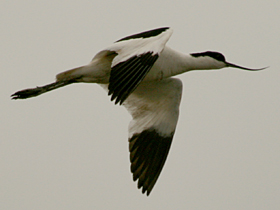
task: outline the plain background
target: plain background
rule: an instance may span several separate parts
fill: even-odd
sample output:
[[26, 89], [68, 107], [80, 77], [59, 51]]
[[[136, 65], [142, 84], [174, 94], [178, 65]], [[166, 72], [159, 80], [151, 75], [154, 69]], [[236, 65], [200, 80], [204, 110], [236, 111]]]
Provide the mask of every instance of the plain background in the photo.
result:
[[[22, 0], [1, 1], [0, 13], [1, 33], [0, 61], [1, 65], [0, 90], [1, 105], [0, 114], [1, 123], [0, 142], [0, 210], [38, 209], [42, 210], [103, 209], [201, 209], [226, 210], [238, 209], [271, 210], [280, 209], [280, 72], [280, 4], [279, 0], [242, 0], [230, 1], [220, 0], [202, 1], [176, 0], [168, 1], [158, 0], [152, 1], [64, 0], [48, 1]], [[271, 66], [267, 70], [256, 72], [243, 71], [230, 68], [214, 71], [195, 71], [177, 76], [183, 80], [184, 87], [179, 119], [175, 137], [165, 166], [157, 183], [150, 196], [142, 195], [133, 181], [129, 168], [129, 158], [127, 136], [127, 127], [131, 118], [123, 107], [113, 105], [102, 88], [95, 84], [75, 84], [32, 99], [12, 101], [9, 96], [16, 91], [53, 82], [56, 74], [62, 71], [87, 64], [95, 54], [117, 40], [128, 35], [163, 26], [171, 26], [175, 32], [167, 44], [173, 48], [187, 53], [211, 50], [222, 52], [229, 62], [253, 68]]]

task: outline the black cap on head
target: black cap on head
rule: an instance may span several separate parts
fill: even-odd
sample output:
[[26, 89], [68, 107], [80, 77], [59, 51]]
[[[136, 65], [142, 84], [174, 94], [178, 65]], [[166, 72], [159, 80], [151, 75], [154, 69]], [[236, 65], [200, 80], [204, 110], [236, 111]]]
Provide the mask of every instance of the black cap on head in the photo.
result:
[[224, 55], [218, 52], [208, 51], [204, 52], [198, 53], [192, 53], [191, 56], [196, 57], [204, 56], [208, 56], [213, 58], [219, 61], [224, 62], [225, 62], [225, 58]]
[[266, 67], [257, 69], [253, 69], [244, 67], [234, 64], [227, 62], [226, 61], [224, 55], [218, 52], [210, 51], [205, 51], [207, 52], [194, 53], [190, 54], [191, 56], [196, 57], [206, 56], [211, 57], [216, 60], [219, 61], [224, 62], [226, 65], [226, 67], [231, 67], [245, 70], [254, 71], [262, 70], [268, 68]]

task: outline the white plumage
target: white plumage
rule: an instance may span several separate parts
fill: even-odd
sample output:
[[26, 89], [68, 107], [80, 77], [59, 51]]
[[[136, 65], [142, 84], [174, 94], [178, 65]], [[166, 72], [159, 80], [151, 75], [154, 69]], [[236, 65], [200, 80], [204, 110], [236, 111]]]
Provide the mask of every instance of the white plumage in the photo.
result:
[[265, 68], [257, 69], [251, 69], [232, 64], [226, 61], [224, 56], [220, 53], [210, 51], [198, 53], [186, 54], [178, 52], [166, 46], [166, 43], [172, 34], [172, 30], [168, 27], [164, 27], [125, 37], [117, 41], [112, 45], [96, 54], [92, 61], [87, 65], [66, 71], [57, 75], [56, 82], [40, 87], [19, 91], [12, 95], [13, 99], [23, 99], [36, 96], [49, 91], [72, 83], [83, 82], [97, 83], [107, 89], [112, 101], [124, 105], [133, 118], [129, 125], [129, 146], [131, 166], [131, 170], [134, 180], [138, 180], [138, 188], [142, 188], [142, 192], [149, 195], [155, 184], [160, 174], [168, 154], [177, 123], [182, 90], [182, 85], [181, 80], [169, 77], [192, 70], [213, 69], [218, 69], [226, 67], [231, 67], [248, 70], [260, 70]]
[[141, 55], [150, 52], [152, 52], [152, 56], [161, 53], [172, 34], [173, 33], [172, 29], [169, 29], [162, 32], [156, 36], [153, 36], [148, 39], [130, 39], [132, 38], [126, 39], [124, 38], [116, 42], [111, 46], [107, 48], [107, 50], [116, 52], [118, 54], [113, 60], [111, 67], [113, 67], [119, 63], [127, 60], [133, 56], [131, 55]]

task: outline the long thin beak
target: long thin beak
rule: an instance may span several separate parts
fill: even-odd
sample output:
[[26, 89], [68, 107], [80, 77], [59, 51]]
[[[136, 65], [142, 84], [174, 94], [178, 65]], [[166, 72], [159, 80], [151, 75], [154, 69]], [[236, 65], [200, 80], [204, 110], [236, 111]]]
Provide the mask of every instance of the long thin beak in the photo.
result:
[[230, 63], [226, 62], [226, 66], [229, 67], [237, 68], [245, 70], [253, 71], [257, 71], [262, 70], [268, 68], [268, 67], [261, 68], [255, 69], [248, 68], [240, 66]]

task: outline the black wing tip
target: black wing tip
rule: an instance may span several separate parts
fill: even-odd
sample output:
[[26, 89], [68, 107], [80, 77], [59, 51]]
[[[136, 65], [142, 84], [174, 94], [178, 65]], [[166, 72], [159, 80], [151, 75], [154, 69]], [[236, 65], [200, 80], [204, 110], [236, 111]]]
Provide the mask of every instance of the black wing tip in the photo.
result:
[[156, 36], [169, 29], [171, 28], [169, 27], [161, 27], [159, 28], [154, 29], [150, 30], [149, 30], [139, 33], [128, 36], [127, 36], [116, 41], [117, 42], [133, 39], [144, 38], [148, 38]]
[[108, 96], [112, 95], [111, 96], [110, 102], [111, 100], [113, 102], [114, 100], [114, 104], [117, 105], [117, 104], [122, 105], [124, 101], [125, 101], [128, 96], [123, 99], [122, 98], [122, 97], [117, 95], [116, 93], [112, 91], [113, 92], [109, 92], [108, 95]]
[[[151, 192], [151, 189], [150, 191], [147, 189], [143, 187], [142, 190], [142, 194], [146, 194], [146, 196], [149, 196]], [[140, 187], [137, 188], [140, 189]]]
[[145, 193], [149, 196], [157, 181], [162, 170], [168, 154], [171, 144], [174, 132], [169, 134], [171, 135], [165, 136], [160, 135], [155, 129], [148, 129], [139, 134], [135, 134], [129, 139], [130, 145], [130, 153], [131, 171], [133, 175], [133, 180], [136, 181], [138, 180], [138, 188], [141, 189], [142, 187], [142, 193], [145, 194]]

